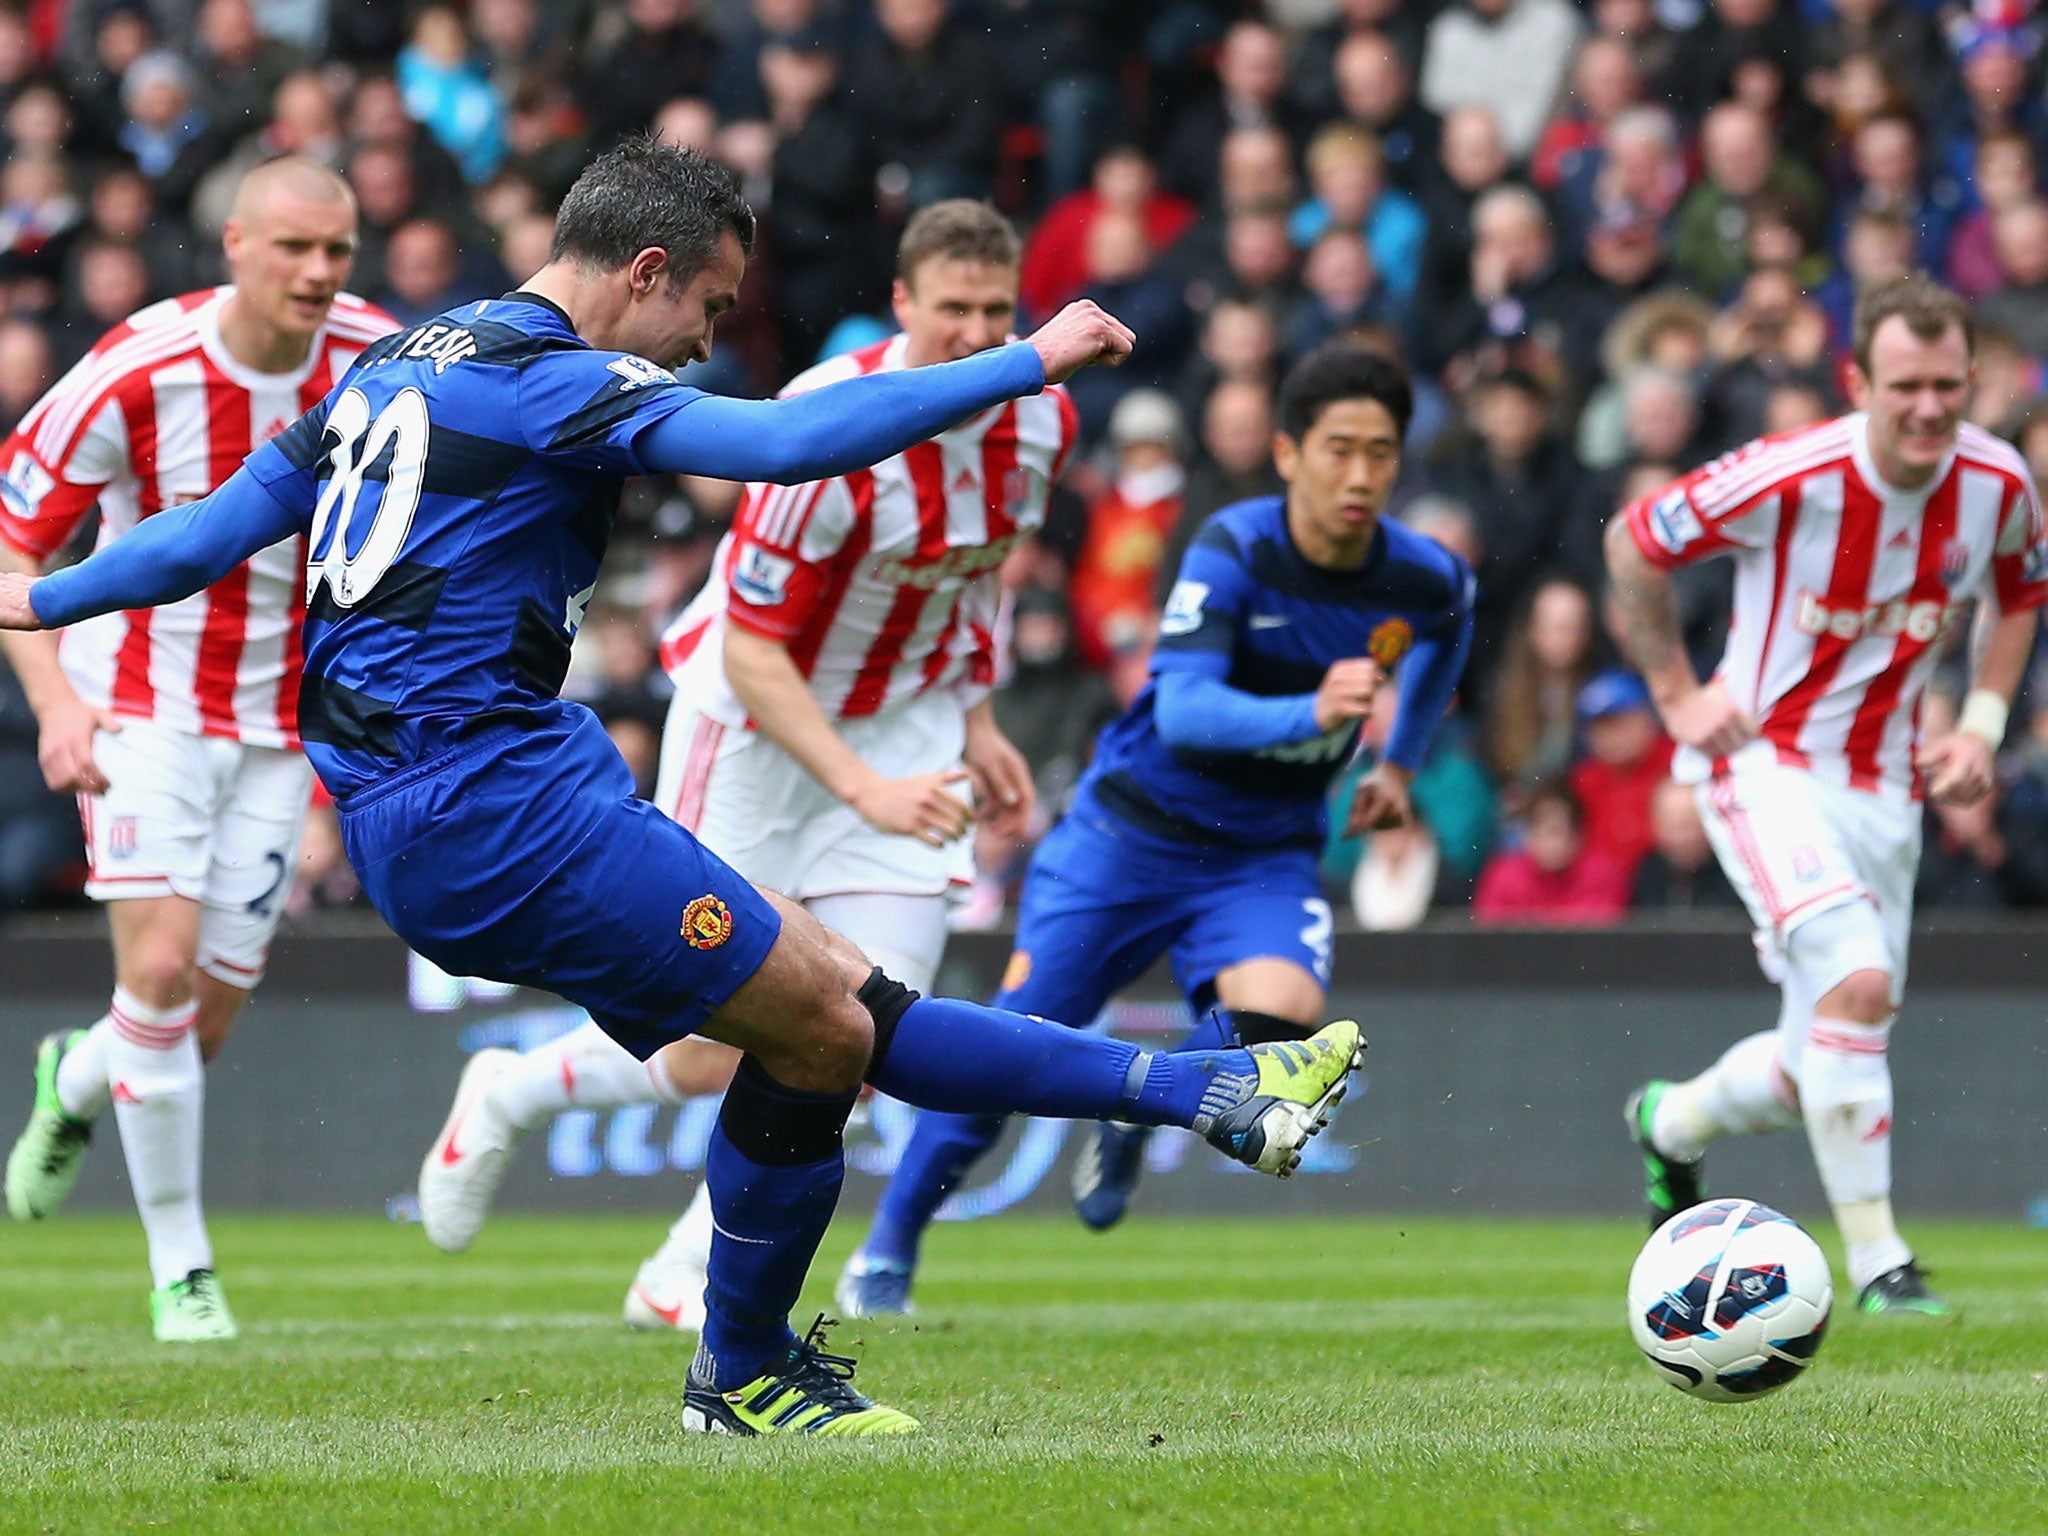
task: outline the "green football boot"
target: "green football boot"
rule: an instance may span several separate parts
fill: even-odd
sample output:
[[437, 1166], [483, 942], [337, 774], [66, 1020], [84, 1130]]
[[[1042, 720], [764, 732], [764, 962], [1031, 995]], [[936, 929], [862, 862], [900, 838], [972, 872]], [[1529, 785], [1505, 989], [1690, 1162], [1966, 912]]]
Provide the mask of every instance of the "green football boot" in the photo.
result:
[[5, 1198], [11, 1217], [23, 1221], [43, 1219], [58, 1209], [76, 1182], [93, 1130], [92, 1121], [67, 1114], [58, 1097], [56, 1083], [58, 1068], [65, 1055], [85, 1039], [87, 1030], [79, 1029], [46, 1034], [38, 1048], [34, 1074], [34, 1104], [28, 1121], [9, 1154], [5, 1176]]
[[1673, 1085], [1665, 1080], [1652, 1080], [1631, 1093], [1623, 1109], [1628, 1132], [1641, 1153], [1645, 1179], [1645, 1200], [1653, 1230], [1677, 1213], [1700, 1203], [1704, 1197], [1702, 1160], [1682, 1161], [1669, 1157], [1657, 1149], [1651, 1133], [1657, 1104]]
[[1910, 1260], [1878, 1276], [1861, 1289], [1857, 1302], [1858, 1310], [1867, 1314], [1900, 1314], [1942, 1317], [1954, 1316], [1952, 1305], [1929, 1290], [1923, 1273], [1915, 1261]]
[[850, 1385], [857, 1364], [852, 1358], [827, 1354], [821, 1349], [826, 1319], [821, 1313], [806, 1336], [755, 1379], [734, 1391], [720, 1393], [710, 1384], [708, 1355], [701, 1348], [686, 1381], [683, 1427], [686, 1431], [730, 1435], [808, 1434], [822, 1436], [890, 1435], [916, 1432], [920, 1421], [898, 1410], [874, 1403]]
[[152, 1291], [151, 1308], [155, 1336], [160, 1342], [191, 1343], [233, 1340], [239, 1333], [214, 1270], [208, 1268], [194, 1268], [184, 1278]]
[[1225, 1154], [1257, 1171], [1287, 1178], [1299, 1164], [1301, 1147], [1320, 1131], [1346, 1092], [1351, 1074], [1362, 1062], [1365, 1045], [1356, 1022], [1345, 1020], [1331, 1023], [1305, 1041], [1265, 1041], [1248, 1048], [1257, 1069], [1255, 1077], [1218, 1078], [1209, 1089], [1192, 1128]]

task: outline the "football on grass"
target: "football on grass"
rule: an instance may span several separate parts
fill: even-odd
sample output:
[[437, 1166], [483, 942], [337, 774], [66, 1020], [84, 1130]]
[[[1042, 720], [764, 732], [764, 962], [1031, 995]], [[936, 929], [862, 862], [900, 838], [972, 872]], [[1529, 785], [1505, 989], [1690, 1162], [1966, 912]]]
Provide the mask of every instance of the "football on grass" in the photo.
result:
[[1693, 1396], [1715, 1402], [1746, 1402], [1785, 1386], [1811, 1365], [1821, 1343], [1832, 1305], [1832, 1278], [1827, 1259], [1815, 1241], [1789, 1217], [1753, 1201], [1720, 1198], [1677, 1213], [1654, 1232], [1635, 1261], [1628, 1283], [1629, 1324], [1636, 1342], [1662, 1379]]

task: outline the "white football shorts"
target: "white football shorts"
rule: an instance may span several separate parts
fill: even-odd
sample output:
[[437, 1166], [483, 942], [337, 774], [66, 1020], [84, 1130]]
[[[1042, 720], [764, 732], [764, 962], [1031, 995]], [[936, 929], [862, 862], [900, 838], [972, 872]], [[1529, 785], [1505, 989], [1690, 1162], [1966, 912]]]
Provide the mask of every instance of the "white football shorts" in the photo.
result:
[[1866, 899], [1876, 914], [1895, 998], [1903, 994], [1922, 832], [1922, 807], [1917, 801], [1896, 800], [1826, 781], [1807, 770], [1767, 760], [1738, 764], [1695, 787], [1695, 797], [1714, 851], [1753, 919], [1761, 967], [1774, 982], [1785, 978], [1785, 940], [1803, 921], [1824, 912]]
[[146, 720], [124, 719], [119, 733], [98, 732], [93, 757], [110, 783], [105, 794], [78, 796], [90, 868], [86, 894], [100, 901], [179, 895], [202, 904], [198, 968], [230, 985], [251, 990], [262, 977], [269, 947], [295, 876], [300, 841], [314, 774], [302, 753], [176, 731]]
[[[910, 836], [878, 832], [763, 733], [727, 725], [700, 711], [680, 694], [671, 704], [664, 731], [655, 803], [746, 879], [799, 901], [844, 894], [934, 895], [965, 887], [972, 879], [972, 834], [936, 849]], [[879, 774], [892, 780], [957, 767], [964, 745], [964, 715], [958, 699], [943, 689], [916, 697], [873, 716], [834, 722], [847, 746]]]

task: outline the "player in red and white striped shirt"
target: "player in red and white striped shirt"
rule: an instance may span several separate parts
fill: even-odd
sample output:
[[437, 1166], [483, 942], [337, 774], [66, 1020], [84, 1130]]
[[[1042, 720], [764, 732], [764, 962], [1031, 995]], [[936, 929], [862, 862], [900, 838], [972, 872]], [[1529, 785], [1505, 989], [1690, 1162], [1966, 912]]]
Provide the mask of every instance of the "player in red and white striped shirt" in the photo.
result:
[[[1904, 984], [1921, 833], [1921, 774], [1932, 796], [1970, 804], [1990, 791], [1995, 754], [2048, 597], [2048, 528], [2024, 461], [2008, 446], [1960, 420], [1974, 376], [1974, 334], [1963, 302], [1922, 276], [1875, 287], [1858, 306], [1852, 391], [1856, 414], [1749, 446], [1628, 507], [1608, 528], [1607, 545], [1625, 646], [1647, 679], [1679, 752], [1673, 773], [1693, 784], [1718, 857], [1752, 913], [1765, 971], [1784, 991], [1778, 1028], [1740, 1041], [1706, 1072], [1684, 1083], [1651, 1082], [1629, 1102], [1629, 1127], [1644, 1152], [1653, 1212], [1663, 1217], [1698, 1200], [1703, 1148], [1716, 1137], [1803, 1124], [1848, 1249], [1849, 1272], [1863, 1311], [1943, 1312], [1892, 1220], [1888, 1035]], [[1701, 685], [1683, 651], [1668, 570], [1723, 552], [1736, 559], [1733, 625], [1720, 671]], [[1919, 732], [1921, 698], [1946, 641], [1972, 599], [1978, 612], [1975, 676], [1956, 731], [1930, 743]]]
[[[751, 486], [704, 589], [664, 638], [663, 661], [677, 687], [664, 735], [657, 804], [750, 880], [798, 899], [914, 990], [929, 990], [945, 943], [949, 891], [971, 875], [969, 787], [998, 832], [1019, 830], [1033, 809], [1029, 768], [996, 726], [989, 701], [1000, 564], [1040, 523], [1077, 431], [1071, 400], [1057, 387], [984, 413], [869, 469], [805, 486]], [[696, 1046], [702, 1075], [687, 1084], [673, 1080], [674, 1050], [643, 1067], [592, 1024], [524, 1055], [479, 1052], [421, 1174], [420, 1199], [429, 1239], [455, 1249], [473, 1240], [515, 1138], [562, 1110], [668, 1100], [723, 1088], [737, 1055], [708, 1042]], [[1014, 231], [987, 205], [955, 200], [923, 209], [903, 234], [894, 303], [901, 335], [810, 369], [784, 392], [803, 392], [855, 374], [948, 362], [1003, 343], [1016, 316], [1019, 253]], [[711, 1226], [702, 1190], [629, 1291], [625, 1315], [638, 1326], [697, 1328]]]
[[[6, 1199], [17, 1220], [47, 1216], [70, 1191], [93, 1121], [111, 1096], [150, 1248], [156, 1335], [174, 1341], [233, 1337], [234, 1325], [219, 1292], [198, 1194], [203, 1060], [217, 1051], [260, 976], [293, 873], [312, 777], [296, 736], [305, 550], [298, 539], [263, 551], [203, 593], [160, 609], [110, 614], [54, 635], [9, 634], [6, 648], [38, 718], [42, 767], [52, 788], [78, 791], [90, 865], [87, 893], [108, 905], [117, 983], [109, 1013], [91, 1028], [49, 1035], [38, 1057], [36, 1110], [7, 1163]], [[32, 409], [0, 449], [0, 566], [38, 572], [97, 504], [103, 546], [156, 512], [203, 496], [224, 482], [250, 453], [317, 403], [371, 341], [397, 328], [383, 313], [340, 290], [356, 251], [356, 204], [345, 181], [308, 160], [284, 159], [256, 169], [242, 183], [223, 238], [232, 284], [153, 304], [114, 329]]]

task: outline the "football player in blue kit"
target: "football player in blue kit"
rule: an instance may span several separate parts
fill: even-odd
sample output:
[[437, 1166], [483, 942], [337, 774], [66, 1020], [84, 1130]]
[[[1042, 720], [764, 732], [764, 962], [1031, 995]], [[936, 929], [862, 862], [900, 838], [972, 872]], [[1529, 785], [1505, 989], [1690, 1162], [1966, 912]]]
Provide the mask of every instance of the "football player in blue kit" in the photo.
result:
[[873, 375], [777, 402], [721, 399], [680, 385], [668, 370], [709, 353], [713, 323], [736, 299], [755, 225], [729, 174], [695, 153], [640, 139], [593, 161], [562, 202], [550, 261], [517, 293], [461, 307], [372, 346], [315, 410], [257, 452], [213, 496], [158, 514], [82, 564], [39, 580], [0, 576], [0, 627], [56, 627], [108, 609], [149, 607], [199, 589], [257, 549], [300, 535], [309, 541], [301, 736], [339, 811], [346, 850], [375, 908], [416, 951], [451, 972], [546, 988], [579, 1005], [643, 1060], [697, 1031], [745, 1052], [706, 1154], [715, 1223], [703, 1341], [685, 1380], [685, 1428], [730, 1433], [901, 1433], [917, 1421], [854, 1390], [851, 1363], [792, 1333], [788, 1315], [839, 1196], [845, 1122], [863, 1081], [920, 1107], [1188, 1125], [1253, 1168], [1290, 1172], [1360, 1060], [1356, 1024], [1330, 1025], [1298, 1062], [1268, 1048], [1154, 1055], [1015, 1014], [910, 993], [797, 906], [750, 886], [645, 801], [593, 714], [557, 696], [628, 474], [686, 472], [734, 480], [817, 481], [887, 457], [979, 411], [1130, 351], [1131, 333], [1090, 303], [1071, 306], [1033, 336], [956, 363]]
[[[1380, 515], [1398, 475], [1412, 392], [1400, 365], [1364, 350], [1331, 345], [1301, 360], [1283, 383], [1274, 453], [1287, 493], [1225, 507], [1196, 534], [1165, 605], [1147, 687], [1103, 735], [1069, 812], [1037, 849], [1025, 881], [1016, 943], [996, 1005], [1085, 1029], [1113, 995], [1165, 953], [1199, 1020], [1180, 1051], [1266, 1042], [1297, 1051], [1323, 1009], [1330, 973], [1332, 915], [1317, 878], [1329, 783], [1353, 752], [1380, 680], [1401, 668], [1400, 704], [1385, 754], [1360, 783], [1347, 817], [1352, 831], [1403, 824], [1410, 814], [1408, 784], [1456, 687], [1470, 643], [1473, 576], [1456, 555]], [[864, 1242], [842, 1273], [836, 1299], [853, 1316], [906, 1311], [922, 1233], [944, 1198], [1001, 1132], [999, 1115], [921, 1114]], [[1108, 1122], [1093, 1128], [1075, 1169], [1076, 1204], [1088, 1225], [1107, 1228], [1123, 1215], [1142, 1160], [1146, 1127]]]

